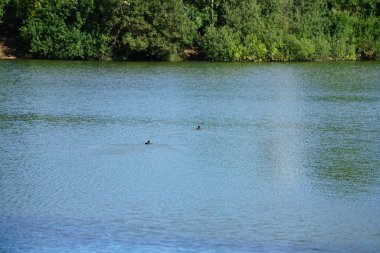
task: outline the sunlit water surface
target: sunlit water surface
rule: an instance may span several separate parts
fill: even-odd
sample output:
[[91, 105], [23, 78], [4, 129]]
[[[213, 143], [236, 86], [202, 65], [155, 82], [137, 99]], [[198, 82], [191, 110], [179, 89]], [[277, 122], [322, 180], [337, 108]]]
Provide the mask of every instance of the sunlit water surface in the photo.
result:
[[[132, 63], [110, 62], [0, 61], [0, 252], [284, 252], [380, 252], [380, 63], [233, 64], [209, 63]], [[152, 145], [143, 145], [150, 138]], [[202, 130], [194, 130], [198, 124]]]

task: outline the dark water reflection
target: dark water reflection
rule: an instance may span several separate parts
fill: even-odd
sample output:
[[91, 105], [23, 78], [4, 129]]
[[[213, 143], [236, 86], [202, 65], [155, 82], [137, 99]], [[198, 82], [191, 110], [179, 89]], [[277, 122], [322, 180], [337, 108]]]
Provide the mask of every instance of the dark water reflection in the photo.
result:
[[355, 74], [357, 70], [363, 72], [360, 65], [352, 65], [343, 66], [339, 69], [333, 68], [320, 76], [315, 78], [320, 85], [319, 87], [323, 93], [317, 96], [315, 100], [320, 105], [323, 110], [321, 117], [322, 124], [318, 129], [318, 136], [317, 145], [314, 151], [315, 174], [323, 180], [317, 181], [326, 188], [334, 191], [341, 192], [343, 197], [347, 193], [356, 194], [362, 191], [370, 192], [378, 177], [379, 161], [379, 128], [377, 123], [379, 116], [379, 85], [371, 79], [376, 78], [371, 71], [365, 72], [365, 77]]
[[[380, 248], [380, 85], [379, 63], [238, 64], [200, 63], [138, 63], [39, 61], [0, 61], [0, 252], [315, 252], [377, 252]], [[150, 138], [152, 145], [143, 145]], [[193, 130], [200, 124], [203, 130]]]

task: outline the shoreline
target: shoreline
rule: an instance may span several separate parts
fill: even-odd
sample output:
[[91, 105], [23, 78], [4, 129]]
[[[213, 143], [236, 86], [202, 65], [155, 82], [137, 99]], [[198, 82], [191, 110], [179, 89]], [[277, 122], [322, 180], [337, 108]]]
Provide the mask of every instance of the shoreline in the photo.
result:
[[364, 59], [348, 60], [340, 60], [329, 58], [322, 60], [318, 59], [314, 60], [296, 61], [274, 61], [270, 60], [266, 61], [214, 61], [202, 60], [198, 58], [188, 57], [184, 57], [183, 59], [175, 60], [129, 60], [120, 60], [114, 59], [110, 57], [105, 59], [100, 59], [96, 60], [92, 59], [63, 59], [41, 58], [34, 58], [30, 56], [22, 56], [19, 54], [17, 54], [17, 50], [15, 48], [7, 46], [7, 42], [3, 39], [0, 38], [0, 60], [37, 60], [60, 61], [85, 61], [92, 62], [90, 61], [103, 62], [198, 62], [231, 63], [317, 63], [317, 62], [321, 63], [344, 62], [380, 62], [380, 60], [374, 60], [376, 59], [368, 60]]
[[380, 60], [336, 60], [332, 59], [324, 60], [319, 60], [297, 61], [216, 61], [198, 60], [194, 60], [184, 59], [175, 61], [165, 60], [122, 60], [108, 59], [104, 60], [82, 59], [58, 59], [40, 58], [36, 58], [24, 56], [16, 56], [12, 54], [8, 54], [3, 52], [0, 44], [0, 60], [35, 60], [58, 61], [71, 61], [76, 62], [74, 61], [95, 62], [175, 62], [173, 63], [180, 62], [193, 62], [216, 63], [253, 63], [257, 64], [280, 63], [332, 63], [336, 62], [337, 63], [350, 62], [354, 63], [355, 62], [380, 62]]
[[296, 60], [292, 61], [270, 60], [271, 59], [260, 61], [218, 61], [202, 60], [199, 56], [199, 52], [193, 48], [189, 49], [184, 49], [184, 58], [178, 58], [174, 60], [121, 60], [115, 59], [111, 57], [107, 57], [103, 59], [66, 59], [44, 58], [36, 58], [18, 53], [17, 45], [15, 44], [14, 39], [7, 40], [6, 37], [0, 36], [0, 60], [17, 60], [24, 59], [33, 60], [72, 61], [83, 61], [112, 62], [204, 62], [227, 63], [315, 63], [319, 62], [323, 63], [342, 62], [380, 62], [380, 60], [372, 59], [357, 59], [353, 60], [347, 59], [335, 59], [331, 57], [327, 57], [323, 60], [319, 59], [299, 61]]
[[15, 51], [10, 48], [11, 47], [6, 46], [6, 43], [4, 39], [0, 39], [0, 60], [13, 60], [18, 58], [13, 54], [12, 55], [11, 51]]

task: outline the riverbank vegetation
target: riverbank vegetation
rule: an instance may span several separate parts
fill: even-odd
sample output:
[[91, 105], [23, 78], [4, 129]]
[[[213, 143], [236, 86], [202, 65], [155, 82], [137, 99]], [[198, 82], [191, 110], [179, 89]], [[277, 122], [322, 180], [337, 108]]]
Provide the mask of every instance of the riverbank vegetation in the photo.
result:
[[151, 0], [147, 1], [141, 0], [0, 0], [0, 36], [16, 42], [18, 55], [36, 58], [61, 59], [105, 59], [128, 60], [168, 60], [193, 59], [215, 61], [311, 61], [334, 60], [380, 60], [380, 0], [374, 0]]

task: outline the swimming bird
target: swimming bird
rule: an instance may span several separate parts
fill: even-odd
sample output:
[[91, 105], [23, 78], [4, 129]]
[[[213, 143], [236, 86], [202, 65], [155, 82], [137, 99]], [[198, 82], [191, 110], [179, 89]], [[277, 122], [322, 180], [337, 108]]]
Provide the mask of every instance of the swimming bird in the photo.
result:
[[198, 125], [196, 129], [196, 130], [200, 130], [202, 128]]
[[150, 141], [151, 140], [149, 140], [145, 142], [146, 145], [151, 144]]

